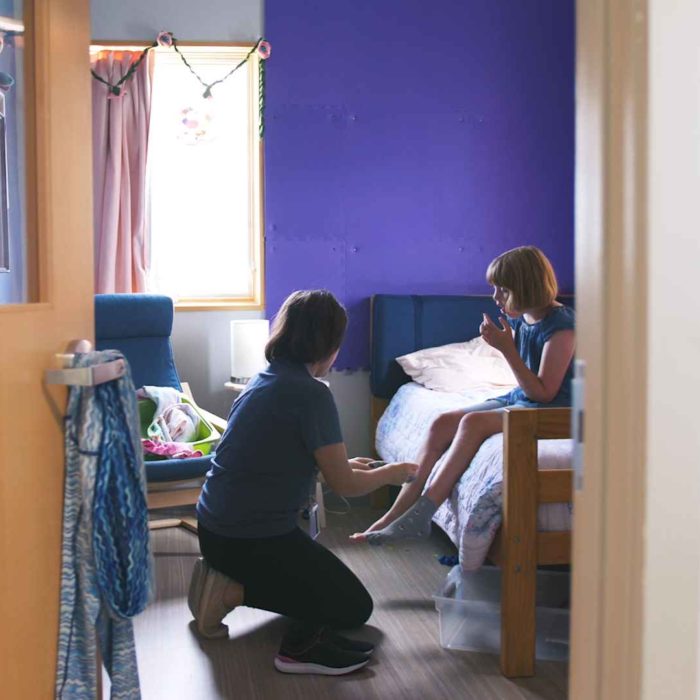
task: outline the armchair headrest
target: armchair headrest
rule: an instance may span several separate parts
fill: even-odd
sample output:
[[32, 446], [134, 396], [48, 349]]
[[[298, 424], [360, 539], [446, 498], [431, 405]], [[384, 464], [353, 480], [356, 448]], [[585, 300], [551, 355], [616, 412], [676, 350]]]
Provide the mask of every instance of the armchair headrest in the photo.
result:
[[103, 339], [146, 337], [170, 337], [173, 324], [173, 303], [171, 298], [163, 295], [133, 294], [98, 294], [95, 298], [95, 311], [96, 337]]
[[95, 296], [95, 330], [96, 348], [100, 350], [111, 348], [121, 351], [129, 362], [135, 387], [147, 385], [182, 389], [175, 365], [170, 338], [173, 324], [173, 303], [169, 297], [160, 295], [134, 294], [100, 294]]

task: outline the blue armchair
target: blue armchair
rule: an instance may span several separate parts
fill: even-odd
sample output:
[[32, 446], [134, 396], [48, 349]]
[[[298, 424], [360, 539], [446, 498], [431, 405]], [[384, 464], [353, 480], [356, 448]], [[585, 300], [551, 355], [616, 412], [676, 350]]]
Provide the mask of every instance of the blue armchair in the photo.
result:
[[[174, 361], [170, 337], [173, 323], [173, 302], [168, 296], [140, 294], [103, 294], [95, 296], [95, 337], [97, 350], [112, 348], [120, 350], [130, 363], [135, 388], [146, 385], [173, 387], [191, 396], [188, 386], [180, 381]], [[210, 456], [186, 459], [171, 459], [146, 462], [149, 510], [191, 505], [196, 503], [204, 477], [210, 466]], [[151, 529], [181, 526], [196, 533], [196, 520], [189, 518], [171, 518], [151, 521]], [[225, 428], [225, 421], [199, 408], [221, 433]]]

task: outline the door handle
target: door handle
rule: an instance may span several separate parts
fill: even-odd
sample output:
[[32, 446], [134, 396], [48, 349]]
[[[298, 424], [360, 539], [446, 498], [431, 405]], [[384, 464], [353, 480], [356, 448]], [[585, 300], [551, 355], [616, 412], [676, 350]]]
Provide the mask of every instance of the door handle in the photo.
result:
[[578, 491], [582, 490], [584, 486], [584, 446], [585, 424], [585, 361], [576, 359], [574, 379], [572, 381], [572, 436], [574, 444], [573, 451], [574, 489]]
[[78, 386], [94, 386], [112, 381], [123, 376], [126, 371], [126, 364], [124, 359], [119, 359], [86, 367], [72, 368], [75, 353], [84, 353], [92, 351], [92, 344], [87, 340], [74, 340], [69, 342], [65, 352], [55, 355], [56, 362], [60, 369], [53, 369], [45, 370], [44, 377], [45, 383], [52, 384]]

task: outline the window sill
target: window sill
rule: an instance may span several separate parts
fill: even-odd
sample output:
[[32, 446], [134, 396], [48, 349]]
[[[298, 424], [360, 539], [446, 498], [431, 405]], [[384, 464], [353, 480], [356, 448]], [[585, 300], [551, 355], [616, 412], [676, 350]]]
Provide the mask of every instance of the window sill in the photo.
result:
[[222, 300], [202, 299], [204, 300], [180, 300], [174, 302], [175, 311], [264, 311], [264, 304], [262, 301], [250, 300], [236, 300], [232, 299]]

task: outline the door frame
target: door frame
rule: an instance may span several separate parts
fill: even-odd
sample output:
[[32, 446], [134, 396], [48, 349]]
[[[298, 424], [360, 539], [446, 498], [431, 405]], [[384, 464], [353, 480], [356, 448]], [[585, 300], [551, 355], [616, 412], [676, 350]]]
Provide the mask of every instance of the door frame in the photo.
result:
[[583, 487], [574, 496], [573, 566], [570, 696], [576, 700], [635, 700], [641, 696], [643, 617], [643, 584], [647, 354], [646, 324], [647, 312], [647, 169], [648, 53], [647, 0], [577, 0], [576, 123], [576, 272], [578, 358], [585, 362], [585, 425]]

